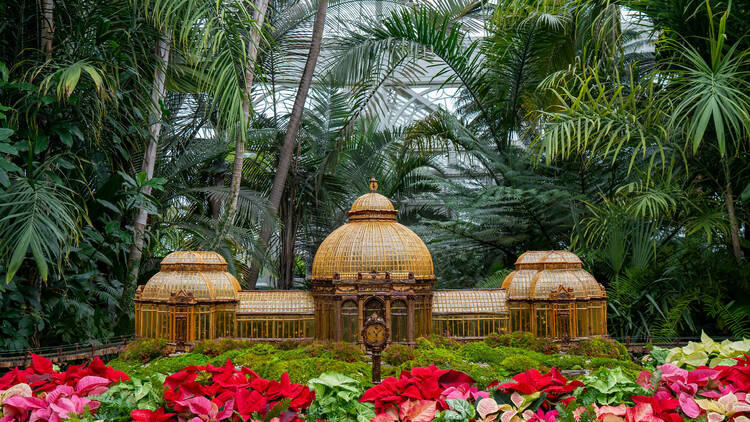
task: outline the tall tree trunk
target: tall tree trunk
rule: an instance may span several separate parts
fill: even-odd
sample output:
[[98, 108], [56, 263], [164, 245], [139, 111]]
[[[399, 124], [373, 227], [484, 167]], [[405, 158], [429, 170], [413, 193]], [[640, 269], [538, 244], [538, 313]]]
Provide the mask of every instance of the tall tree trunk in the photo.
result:
[[[218, 221], [221, 215], [222, 209], [222, 202], [218, 196], [210, 196], [209, 199], [211, 209], [212, 219]], [[213, 186], [218, 190], [224, 187], [224, 172], [223, 170], [213, 175]]]
[[[328, 0], [320, 0], [318, 6], [313, 28], [311, 43], [307, 59], [300, 82], [280, 153], [279, 160], [269, 198], [270, 208], [274, 213], [278, 212], [279, 206], [286, 182], [301, 122], [306, 100], [311, 84], [320, 49], [328, 4]], [[272, 219], [264, 218], [259, 239], [261, 248], [266, 248], [274, 226]], [[249, 288], [254, 289], [260, 270], [259, 263], [254, 263], [251, 268], [248, 281]]]
[[737, 261], [743, 260], [744, 255], [740, 246], [739, 233], [739, 227], [735, 211], [733, 194], [729, 168], [728, 157], [724, 157], [722, 160], [725, 178], [725, 200], [729, 219], [730, 231], [733, 255]]
[[[248, 47], [248, 62], [245, 74], [245, 94], [242, 100], [242, 108], [244, 124], [245, 128], [251, 117], [251, 94], [255, 71], [255, 67], [261, 35], [269, 0], [256, 0], [256, 9], [253, 16], [256, 22], [257, 30], [253, 31], [250, 44]], [[239, 197], [244, 159], [245, 145], [245, 133], [240, 133], [237, 137], [235, 145], [235, 152], [233, 164], [232, 177], [230, 187], [231, 201], [225, 224], [231, 224], [235, 218]]]
[[40, 8], [42, 13], [41, 32], [41, 48], [47, 59], [51, 59], [53, 48], [54, 20], [54, 0], [40, 0]]
[[[141, 170], [145, 172], [148, 181], [153, 177], [158, 141], [162, 126], [161, 120], [162, 116], [161, 105], [165, 96], [165, 74], [169, 59], [171, 44], [171, 34], [165, 34], [163, 38], [157, 42], [156, 61], [151, 96], [151, 103], [152, 107], [149, 131], [149, 141], [144, 154]], [[123, 294], [120, 304], [125, 304], [130, 298], [130, 289], [137, 279], [143, 246], [148, 214], [145, 210], [139, 209], [133, 222], [134, 234], [134, 239], [129, 252], [127, 280], [123, 288]], [[152, 190], [150, 186], [144, 186], [140, 192], [149, 195]]]
[[286, 194], [280, 205], [280, 213], [282, 224], [280, 236], [279, 277], [278, 287], [281, 289], [289, 289], [293, 287], [294, 272], [296, 264], [295, 255], [295, 243], [297, 224], [295, 210], [296, 192], [296, 188], [294, 180], [294, 174], [292, 174], [289, 181], [286, 185]]

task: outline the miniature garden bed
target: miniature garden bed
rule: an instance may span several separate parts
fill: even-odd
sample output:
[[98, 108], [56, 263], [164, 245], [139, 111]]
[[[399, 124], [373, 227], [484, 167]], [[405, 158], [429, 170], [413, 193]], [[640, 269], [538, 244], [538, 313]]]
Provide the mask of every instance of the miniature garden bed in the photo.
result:
[[[526, 335], [493, 336], [482, 342], [462, 344], [440, 337], [421, 339], [415, 348], [395, 347], [385, 354], [387, 378], [374, 387], [368, 382], [369, 366], [358, 347], [337, 343], [281, 344], [247, 344], [236, 341], [217, 341], [198, 344], [193, 352], [175, 356], [157, 356], [165, 349], [159, 341], [138, 342], [107, 366], [99, 359], [61, 371], [45, 359], [34, 355], [30, 368], [12, 370], [0, 378], [1, 421], [134, 421], [343, 421], [408, 422], [427, 421], [637, 421], [730, 420], [747, 422], [750, 412], [750, 341], [716, 343], [704, 336], [702, 342], [671, 350], [656, 348], [638, 364], [628, 360], [620, 344], [597, 338], [561, 354], [555, 347]], [[565, 369], [583, 371], [576, 380], [562, 375]]]

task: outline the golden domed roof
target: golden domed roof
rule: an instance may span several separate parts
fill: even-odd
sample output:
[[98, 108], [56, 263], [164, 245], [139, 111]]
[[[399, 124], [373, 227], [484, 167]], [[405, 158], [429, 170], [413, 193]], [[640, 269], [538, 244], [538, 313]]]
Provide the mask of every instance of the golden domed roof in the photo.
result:
[[576, 299], [590, 299], [606, 297], [606, 292], [590, 273], [582, 269], [581, 259], [569, 251], [530, 251], [521, 255], [516, 262], [516, 271], [511, 272], [503, 281], [501, 288], [507, 290], [509, 299], [520, 300], [548, 300], [561, 287], [571, 289]]
[[378, 184], [376, 179], [372, 178], [369, 183], [370, 185], [370, 193], [365, 194], [356, 199], [347, 213], [350, 221], [361, 220], [391, 220], [395, 221], [398, 213], [389, 199], [381, 194], [377, 193]]
[[187, 293], [192, 293], [194, 299], [198, 302], [206, 302], [230, 300], [237, 300], [237, 293], [240, 289], [239, 283], [235, 277], [227, 271], [227, 263], [220, 254], [210, 251], [179, 251], [168, 254], [162, 261], [161, 271], [151, 277], [144, 287], [140, 295], [141, 300], [168, 302], [172, 295], [179, 293], [182, 289]]
[[433, 262], [429, 251], [423, 241], [411, 230], [395, 221], [397, 212], [389, 199], [377, 193], [377, 180], [371, 179], [370, 184], [371, 192], [356, 199], [348, 213], [349, 222], [333, 231], [321, 244], [314, 258], [311, 279], [319, 280], [346, 279], [358, 279], [360, 275], [374, 272], [381, 273], [388, 272], [391, 279], [434, 279]]
[[528, 251], [519, 256], [515, 264], [516, 270], [529, 269], [537, 269], [535, 270], [562, 268], [572, 269], [581, 268], [582, 263], [579, 257], [572, 252], [559, 250], [553, 250], [551, 251]]

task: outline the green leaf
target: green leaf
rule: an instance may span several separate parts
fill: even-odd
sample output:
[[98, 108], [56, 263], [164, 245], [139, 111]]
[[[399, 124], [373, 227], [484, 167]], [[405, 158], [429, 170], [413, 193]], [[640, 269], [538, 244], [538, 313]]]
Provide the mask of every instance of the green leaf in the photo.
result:
[[7, 188], [9, 186], [10, 182], [9, 177], [7, 173], [4, 169], [0, 168], [0, 185]]
[[58, 129], [55, 129], [55, 133], [59, 136], [62, 143], [67, 146], [70, 147], [72, 146], [73, 142], [71, 133], [67, 131]]
[[2, 169], [11, 172], [9, 171], [21, 173], [24, 171], [21, 168], [9, 161], [1, 157], [0, 158], [0, 169]]
[[38, 154], [46, 150], [48, 146], [49, 141], [49, 137], [45, 135], [39, 135], [41, 136], [37, 137], [34, 143], [34, 151], [33, 149], [34, 154]]
[[0, 143], [0, 153], [15, 155], [19, 154], [18, 153], [18, 150], [12, 145], [5, 143]]
[[7, 66], [2, 62], [0, 62], [0, 76], [4, 82], [7, 82], [9, 77], [9, 70]]
[[470, 419], [474, 417], [476, 412], [475, 408], [472, 404], [465, 400], [459, 399], [450, 399], [446, 401], [449, 406], [453, 410], [457, 412], [464, 418]]
[[9, 128], [0, 128], [0, 141], [4, 141], [8, 139], [14, 132], [15, 131]]
[[750, 183], [748, 183], [745, 187], [740, 196], [740, 197], [742, 201], [746, 201], [750, 199]]

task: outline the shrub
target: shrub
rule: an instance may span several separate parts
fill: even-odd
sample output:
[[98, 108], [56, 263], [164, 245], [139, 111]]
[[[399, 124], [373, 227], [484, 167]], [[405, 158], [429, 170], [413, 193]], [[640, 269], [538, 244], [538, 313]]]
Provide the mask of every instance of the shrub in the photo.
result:
[[214, 357], [222, 354], [230, 350], [235, 350], [250, 347], [256, 343], [245, 340], [239, 340], [224, 338], [225, 339], [207, 340], [200, 341], [195, 344], [192, 352]]
[[235, 361], [236, 358], [246, 353], [246, 349], [233, 349], [235, 350], [230, 350], [219, 355], [209, 359], [209, 364], [216, 366], [224, 366], [227, 360]]
[[384, 351], [382, 357], [384, 362], [389, 365], [397, 366], [402, 364], [407, 361], [413, 360], [416, 356], [415, 352], [413, 348], [407, 345], [395, 344], [390, 344]]
[[560, 346], [548, 339], [544, 338], [538, 338], [531, 333], [527, 332], [514, 332], [506, 334], [496, 333], [492, 333], [483, 341], [488, 345], [492, 347], [510, 347], [519, 348], [536, 351], [541, 353], [550, 354], [560, 352]]
[[187, 353], [176, 356], [168, 357], [160, 357], [145, 364], [132, 365], [127, 367], [117, 364], [117, 360], [110, 362], [113, 367], [120, 368], [127, 371], [130, 375], [135, 375], [142, 378], [147, 378], [156, 374], [172, 374], [187, 366], [194, 365], [204, 365], [208, 363], [209, 358], [201, 354], [191, 353]]
[[513, 375], [524, 372], [533, 368], [537, 369], [541, 372], [548, 372], [549, 368], [545, 367], [542, 363], [528, 356], [520, 354], [522, 355], [508, 356], [501, 362], [501, 366]]
[[122, 360], [129, 361], [147, 362], [158, 357], [165, 356], [168, 354], [167, 343], [166, 339], [151, 339], [141, 338], [131, 342], [119, 356]]
[[591, 337], [593, 338], [581, 340], [572, 345], [569, 350], [569, 353], [592, 357], [596, 357], [611, 358], [623, 360], [630, 360], [630, 356], [624, 345], [612, 339], [600, 337]]
[[460, 354], [469, 361], [478, 363], [482, 362], [491, 363], [499, 365], [504, 358], [516, 354], [524, 353], [525, 351], [506, 348], [495, 348], [491, 347], [484, 342], [481, 341], [477, 342], [469, 342], [460, 349]]
[[266, 343], [257, 343], [249, 348], [249, 352], [256, 355], [265, 355], [274, 354], [277, 350], [273, 345]]
[[358, 345], [342, 342], [315, 342], [304, 349], [313, 357], [327, 357], [347, 362], [364, 361], [365, 356]]
[[329, 358], [312, 358], [289, 360], [274, 359], [269, 361], [262, 361], [255, 367], [251, 368], [263, 378], [267, 378], [280, 377], [284, 372], [288, 373], [292, 382], [299, 383], [306, 383], [310, 380], [317, 377], [324, 372], [336, 372], [352, 378], [360, 382], [369, 381], [371, 373], [371, 366], [363, 362], [355, 362], [351, 363]]
[[426, 337], [419, 337], [416, 341], [418, 348], [442, 348], [451, 350], [455, 350], [461, 347], [461, 343], [451, 338], [433, 334]]
[[301, 346], [305, 346], [311, 344], [311, 341], [301, 340], [286, 339], [278, 343], [276, 346], [277, 349], [286, 351], [300, 348]]
[[539, 358], [542, 364], [549, 367], [555, 367], [559, 369], [569, 370], [576, 369], [581, 369], [591, 363], [590, 360], [585, 359], [587, 357], [570, 354], [565, 354], [545, 355], [541, 354]]

